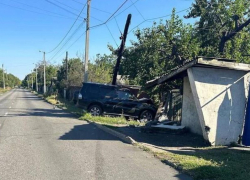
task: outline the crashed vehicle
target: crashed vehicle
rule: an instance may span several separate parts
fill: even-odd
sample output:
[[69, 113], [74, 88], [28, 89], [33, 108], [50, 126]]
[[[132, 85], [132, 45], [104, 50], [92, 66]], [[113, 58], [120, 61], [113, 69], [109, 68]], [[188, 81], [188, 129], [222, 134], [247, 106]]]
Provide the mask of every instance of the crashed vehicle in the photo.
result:
[[99, 116], [104, 114], [117, 116], [117, 115], [121, 116], [121, 115], [127, 118], [131, 118], [149, 120], [153, 120], [157, 110], [156, 106], [153, 103], [151, 99], [145, 98], [137, 99], [133, 93], [129, 89], [113, 85], [102, 84], [96, 83], [83, 83], [83, 85], [79, 92], [76, 92], [74, 96], [78, 93], [78, 105], [85, 110], [89, 112], [94, 116]]

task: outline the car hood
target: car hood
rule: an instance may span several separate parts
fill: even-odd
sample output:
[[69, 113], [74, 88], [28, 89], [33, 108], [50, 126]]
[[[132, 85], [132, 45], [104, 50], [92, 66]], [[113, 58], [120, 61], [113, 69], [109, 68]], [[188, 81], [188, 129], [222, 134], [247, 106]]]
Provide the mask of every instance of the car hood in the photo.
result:
[[152, 104], [153, 105], [154, 104], [152, 100], [147, 98], [142, 98], [137, 100], [142, 103]]

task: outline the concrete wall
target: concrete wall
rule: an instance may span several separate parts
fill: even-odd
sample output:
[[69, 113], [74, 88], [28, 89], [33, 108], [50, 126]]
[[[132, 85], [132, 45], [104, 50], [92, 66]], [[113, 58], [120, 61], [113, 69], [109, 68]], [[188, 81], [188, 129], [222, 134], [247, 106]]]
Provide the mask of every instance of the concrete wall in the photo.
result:
[[195, 103], [191, 89], [190, 84], [188, 77], [184, 77], [183, 88], [183, 95], [182, 114], [182, 120], [181, 124], [189, 128], [191, 132], [201, 135], [202, 135], [202, 131], [201, 126], [197, 112], [196, 108]]
[[247, 80], [249, 74], [243, 71], [230, 70], [220, 69], [206, 68], [192, 67], [188, 71], [189, 80], [191, 84], [192, 93], [195, 101], [196, 107], [200, 122], [204, 138], [209, 140], [212, 145], [224, 145], [229, 144], [238, 140], [238, 136], [241, 135], [245, 114], [245, 107], [247, 95], [247, 91], [248, 87]]

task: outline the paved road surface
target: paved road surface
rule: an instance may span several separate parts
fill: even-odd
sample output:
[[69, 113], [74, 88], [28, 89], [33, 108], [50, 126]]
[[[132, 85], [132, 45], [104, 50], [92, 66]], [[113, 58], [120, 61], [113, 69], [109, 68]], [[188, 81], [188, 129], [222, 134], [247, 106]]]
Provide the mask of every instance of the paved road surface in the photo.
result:
[[122, 142], [118, 139], [107, 133], [86, 122], [77, 120], [71, 115], [59, 109], [53, 109], [53, 106], [45, 102], [28, 91], [21, 89], [15, 89], [0, 96], [0, 180], [7, 180], [18, 179], [23, 180], [48, 180], [97, 179], [103, 180], [108, 179], [115, 179], [140, 180], [155, 179], [159, 180], [164, 179], [168, 180], [177, 179], [189, 179], [187, 176], [180, 174], [173, 169], [165, 165], [147, 153], [137, 148]]

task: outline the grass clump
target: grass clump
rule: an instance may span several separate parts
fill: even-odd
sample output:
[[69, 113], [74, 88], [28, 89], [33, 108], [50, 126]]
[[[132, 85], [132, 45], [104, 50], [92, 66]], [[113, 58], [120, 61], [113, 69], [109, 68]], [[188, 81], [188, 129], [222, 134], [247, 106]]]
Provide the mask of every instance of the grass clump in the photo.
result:
[[153, 155], [158, 158], [163, 162], [176, 168], [192, 176], [196, 180], [210, 179], [221, 180], [226, 180], [230, 179], [239, 180], [244, 180], [250, 178], [250, 167], [249, 165], [250, 151], [230, 149], [227, 147], [205, 147], [207, 148], [202, 148], [186, 149], [185, 151], [177, 150], [159, 151], [153, 150], [149, 150]]
[[92, 115], [88, 113], [84, 113], [86, 114], [82, 114], [84, 115], [79, 118], [82, 120], [88, 120], [90, 121], [99, 123], [109, 125], [132, 125], [137, 126], [142, 124], [136, 121], [130, 120], [132, 121], [127, 121], [124, 117], [116, 116], [118, 117], [102, 116], [92, 116]]

